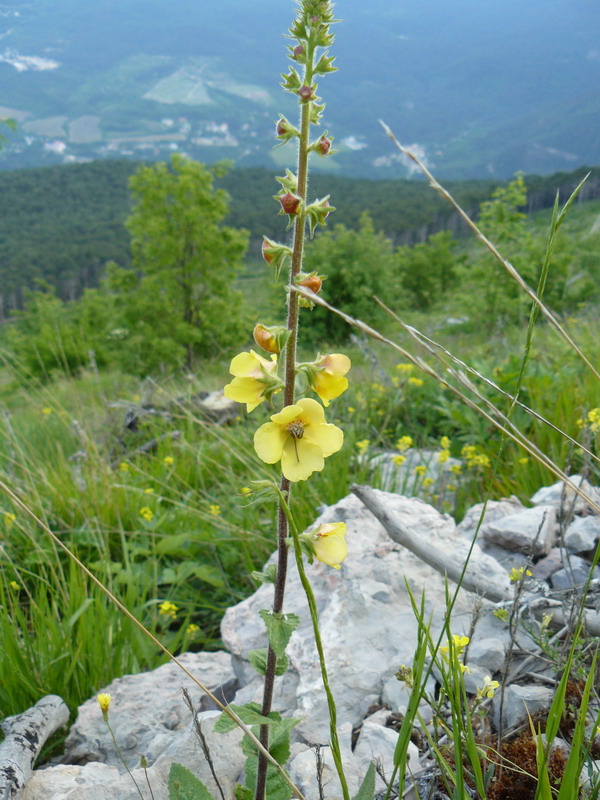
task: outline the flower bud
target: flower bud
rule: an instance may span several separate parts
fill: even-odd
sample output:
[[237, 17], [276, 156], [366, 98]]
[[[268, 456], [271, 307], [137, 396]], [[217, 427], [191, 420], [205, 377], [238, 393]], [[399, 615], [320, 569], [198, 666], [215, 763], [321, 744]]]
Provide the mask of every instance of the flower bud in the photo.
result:
[[279, 196], [279, 201], [282, 207], [283, 213], [290, 215], [296, 215], [300, 212], [301, 198], [291, 192], [287, 192], [284, 194]]
[[264, 236], [262, 246], [262, 256], [267, 263], [274, 266], [276, 275], [276, 279], [278, 279], [280, 271], [285, 262], [291, 255], [291, 249], [284, 245], [279, 244]]
[[318, 141], [315, 149], [318, 154], [324, 156], [328, 155], [331, 149], [332, 141], [326, 135], [322, 135]]
[[306, 85], [302, 85], [298, 91], [298, 94], [303, 102], [307, 102], [313, 99], [315, 95], [313, 87]]
[[316, 294], [319, 292], [322, 286], [322, 278], [315, 272], [308, 274], [300, 273], [301, 280], [297, 281], [298, 285], [307, 288]]
[[303, 45], [300, 44], [295, 47], [292, 49], [293, 58], [297, 59], [301, 57], [305, 54], [305, 49]]
[[259, 322], [254, 328], [253, 335], [254, 340], [258, 346], [267, 352], [276, 354], [280, 352], [280, 348], [278, 344], [276, 336], [273, 329], [266, 326]]
[[299, 136], [299, 132], [297, 128], [290, 123], [285, 116], [281, 115], [279, 119], [276, 123], [276, 134], [277, 138], [287, 141], [294, 137]]

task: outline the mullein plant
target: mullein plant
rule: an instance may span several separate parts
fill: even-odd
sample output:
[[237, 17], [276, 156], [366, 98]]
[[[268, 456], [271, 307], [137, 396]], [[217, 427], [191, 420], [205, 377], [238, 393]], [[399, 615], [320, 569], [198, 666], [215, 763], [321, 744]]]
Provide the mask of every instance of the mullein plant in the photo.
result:
[[[282, 718], [271, 710], [275, 677], [287, 671], [286, 646], [300, 619], [283, 611], [289, 548], [291, 544], [307, 597], [330, 711], [330, 744], [345, 800], [349, 800], [336, 729], [334, 701], [329, 688], [313, 593], [304, 570], [303, 555], [339, 569], [347, 553], [344, 522], [321, 525], [318, 529], [300, 535], [291, 512], [292, 485], [324, 469], [326, 459], [343, 448], [343, 430], [326, 420], [325, 408], [347, 388], [350, 359], [342, 354], [318, 354], [313, 361], [301, 363], [296, 359], [301, 308], [309, 312], [313, 304], [294, 290], [297, 285], [318, 294], [324, 276], [302, 271], [305, 239], [335, 210], [326, 196], [309, 203], [307, 192], [309, 157], [331, 157], [333, 139], [327, 131], [311, 135], [313, 128], [319, 126], [325, 106], [318, 94], [318, 80], [336, 69], [327, 48], [332, 44], [333, 5], [327, 0], [298, 0], [297, 15], [289, 30], [288, 56], [292, 63], [282, 82], [284, 90], [296, 96], [300, 109], [298, 128], [281, 114], [275, 124], [275, 135], [282, 145], [294, 141], [297, 146], [297, 171], [286, 170], [275, 198], [293, 233], [290, 245], [264, 238], [262, 249], [264, 260], [273, 267], [276, 280], [284, 269], [288, 272], [286, 291], [287, 325], [273, 326], [257, 323], [252, 334], [258, 349], [235, 355], [229, 368], [234, 379], [224, 388], [225, 396], [246, 405], [248, 414], [267, 404], [274, 411], [268, 420], [259, 425], [253, 437], [257, 457], [267, 464], [279, 464], [280, 478], [276, 481], [255, 482], [252, 493], [258, 498], [268, 495], [277, 501], [277, 566], [255, 576], [274, 585], [273, 607], [260, 612], [266, 627], [269, 649], [250, 653], [251, 664], [264, 676], [263, 705], [251, 704], [237, 709], [242, 719], [256, 726], [261, 742], [283, 765], [289, 756], [289, 731], [297, 721]], [[236, 798], [288, 800], [292, 791], [267, 759], [247, 742], [242, 745], [247, 755], [246, 784], [236, 788]], [[216, 729], [230, 730], [230, 720], [223, 715]]]

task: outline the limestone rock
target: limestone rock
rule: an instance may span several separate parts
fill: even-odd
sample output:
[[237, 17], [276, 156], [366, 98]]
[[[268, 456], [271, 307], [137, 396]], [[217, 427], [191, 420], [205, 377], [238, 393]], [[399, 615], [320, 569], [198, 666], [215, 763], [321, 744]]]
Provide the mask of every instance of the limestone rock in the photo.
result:
[[[110, 718], [112, 727], [126, 763], [131, 768], [137, 767], [142, 754], [152, 763], [158, 757], [175, 731], [187, 730], [191, 720], [191, 714], [184, 701], [181, 687], [187, 687], [196, 708], [203, 697], [208, 699], [192, 680], [185, 675], [172, 661], [154, 670], [138, 675], [129, 675], [115, 680], [101, 691], [111, 694]], [[121, 763], [95, 697], [87, 701], [79, 708], [77, 718], [70, 731], [65, 744], [65, 751], [62, 761], [68, 764], [83, 764], [96, 761], [121, 768]], [[233, 688], [237, 685], [229, 654], [221, 651], [213, 653], [185, 653], [178, 658], [187, 669], [211, 690], [224, 685]], [[161, 738], [161, 734], [168, 734], [167, 738]]]
[[[515, 514], [523, 510], [524, 507], [516, 497], [512, 497], [498, 501], [489, 501], [487, 504], [485, 514], [482, 522], [482, 526], [488, 523], [496, 521], [504, 517]], [[479, 503], [469, 508], [461, 522], [456, 528], [460, 536], [472, 541], [484, 507], [484, 503]], [[478, 540], [480, 545], [484, 544], [479, 538], [481, 537], [481, 527]]]
[[556, 508], [550, 505], [539, 505], [533, 508], [524, 510], [495, 521], [487, 523], [482, 527], [481, 533], [487, 542], [491, 542], [508, 550], [538, 555], [548, 553], [554, 543], [557, 531]]
[[[580, 513], [589, 508], [588, 504], [568, 486], [561, 481], [540, 489], [531, 497], [531, 502], [535, 505], [553, 505], [559, 510], [560, 517], [570, 513]], [[587, 494], [589, 498], [600, 504], [600, 492], [594, 487], [581, 475], [568, 476], [571, 482]]]
[[566, 557], [566, 552], [565, 548], [553, 547], [548, 554], [531, 567], [532, 577], [538, 580], [547, 580], [553, 574], [564, 566]]
[[[550, 579], [553, 589], [558, 590], [564, 590], [583, 586], [587, 580], [591, 566], [588, 562], [576, 555], [572, 555], [565, 559], [565, 564], [563, 568], [553, 573]], [[600, 578], [600, 568], [597, 566], [594, 570], [593, 578]]]
[[568, 527], [564, 536], [564, 543], [566, 548], [572, 553], [578, 553], [594, 551], [600, 538], [600, 517], [594, 516], [586, 516], [584, 517], [577, 517]]
[[[549, 708], [555, 695], [554, 689], [545, 686], [531, 685], [513, 685], [507, 687], [504, 697], [502, 728], [511, 728], [527, 720], [527, 715]], [[498, 691], [494, 696], [492, 708], [493, 719], [497, 730], [500, 722], [500, 695]]]

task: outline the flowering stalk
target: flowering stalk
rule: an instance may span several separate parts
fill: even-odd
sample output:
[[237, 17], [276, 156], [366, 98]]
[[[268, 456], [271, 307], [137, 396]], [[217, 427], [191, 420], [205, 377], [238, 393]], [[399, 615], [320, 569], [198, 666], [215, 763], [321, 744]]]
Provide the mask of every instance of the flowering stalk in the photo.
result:
[[[296, 363], [300, 301], [299, 295], [292, 290], [301, 272], [307, 219], [310, 215], [307, 210], [308, 161], [310, 149], [310, 121], [317, 122], [321, 108], [315, 107], [316, 87], [313, 83], [315, 74], [333, 71], [330, 60], [315, 62], [316, 48], [325, 46], [333, 41], [327, 30], [332, 19], [331, 4], [326, 0], [303, 0], [290, 32], [298, 41], [298, 46], [291, 48], [290, 59], [305, 66], [302, 79], [293, 67], [284, 77], [283, 88], [298, 96], [301, 108], [299, 132], [295, 127], [291, 135], [298, 138], [297, 175], [287, 172], [287, 177], [281, 181], [282, 189], [279, 198], [282, 213], [287, 214], [294, 227], [288, 286], [287, 340], [284, 352], [285, 363], [284, 374], [283, 403], [285, 407], [293, 405], [295, 397]], [[280, 484], [280, 501], [278, 509], [278, 552], [277, 575], [274, 589], [273, 614], [282, 613], [288, 562], [287, 553], [288, 523], [283, 500], [290, 497], [290, 479], [283, 474]], [[277, 660], [274, 650], [269, 646], [267, 657], [262, 704], [262, 715], [267, 716], [271, 709]], [[259, 753], [255, 800], [264, 800], [266, 787], [267, 759]], [[269, 727], [261, 726], [259, 739], [268, 750]], [[279, 131], [280, 120], [277, 131], [278, 136], [287, 131]]]
[[327, 699], [330, 721], [331, 751], [341, 786], [344, 800], [350, 800], [349, 790], [343, 768], [341, 752], [337, 731], [337, 711], [335, 701], [329, 685], [328, 676], [319, 626], [316, 602], [311, 585], [305, 572], [300, 541], [300, 535], [285, 496], [281, 493], [279, 497], [280, 507], [284, 512], [291, 531], [295, 558], [300, 579], [307, 598], [320, 665], [323, 684]]

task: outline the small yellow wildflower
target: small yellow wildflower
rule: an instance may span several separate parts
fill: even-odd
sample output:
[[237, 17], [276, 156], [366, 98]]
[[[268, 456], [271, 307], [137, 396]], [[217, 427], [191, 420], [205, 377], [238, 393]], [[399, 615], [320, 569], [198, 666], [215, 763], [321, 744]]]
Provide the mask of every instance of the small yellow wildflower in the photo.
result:
[[438, 453], [437, 460], [438, 462], [442, 464], [447, 462], [450, 457], [450, 451], [447, 449], [443, 449]]
[[109, 693], [100, 693], [97, 697], [98, 702], [102, 711], [103, 715], [106, 715], [109, 709], [112, 697]]
[[580, 428], [583, 427], [584, 423], [584, 419], [580, 418], [576, 420], [575, 425]]
[[526, 577], [532, 577], [532, 572], [528, 569], [523, 566], [519, 568], [513, 567], [509, 575], [510, 581], [514, 583], [522, 580]]
[[168, 601], [165, 601], [159, 605], [159, 613], [163, 616], [173, 618], [177, 615], [178, 608], [176, 605]]
[[347, 556], [347, 549], [346, 538], [347, 527], [345, 523], [341, 522], [336, 523], [322, 524], [316, 531], [308, 535], [316, 558], [321, 562], [336, 569], [340, 569], [340, 564]]
[[525, 456], [524, 457], [520, 457], [517, 462], [521, 465], [525, 465], [529, 463], [529, 458]]
[[243, 495], [247, 495], [252, 493], [252, 490], [248, 487], [245, 486], [240, 489], [240, 493]]
[[405, 463], [406, 459], [406, 456], [402, 455], [397, 455], [392, 457], [393, 462], [396, 466], [400, 466]]
[[440, 447], [444, 450], [449, 450], [451, 445], [451, 441], [447, 436], [443, 436], [440, 440]]
[[174, 458], [171, 456], [167, 456], [163, 458], [163, 464], [166, 466], [173, 466], [174, 462]]
[[426, 473], [427, 469], [425, 465], [417, 465], [414, 469], [414, 473], [418, 475], [423, 475]]
[[508, 618], [508, 610], [505, 608], [499, 608], [495, 610], [494, 609], [493, 614], [494, 616], [502, 621], [506, 621]]
[[44, 407], [42, 410], [42, 414], [46, 416], [48, 416], [52, 414], [52, 409], [49, 407]]
[[[456, 656], [459, 656], [467, 645], [469, 644], [470, 638], [466, 636], [462, 636], [454, 634], [452, 637], [453, 649]], [[442, 646], [438, 649], [444, 654], [448, 654], [450, 649], [450, 644], [445, 646]]]
[[414, 377], [410, 377], [408, 380], [408, 384], [415, 387], [421, 387], [424, 385], [424, 381], [420, 378]]
[[187, 626], [186, 630], [186, 634], [192, 636], [200, 630], [199, 626], [196, 624], [192, 623]]
[[600, 408], [596, 408], [588, 412], [587, 419], [590, 429], [594, 433], [600, 432]]
[[413, 444], [413, 440], [411, 436], [406, 435], [399, 438], [396, 443], [396, 449], [402, 453], [409, 449]]
[[19, 584], [15, 581], [13, 580], [9, 582], [9, 585], [13, 590], [18, 591], [20, 588]]
[[148, 507], [146, 506], [142, 508], [139, 511], [140, 516], [148, 522], [149, 522], [153, 519], [154, 515], [153, 511]]
[[396, 365], [396, 369], [400, 371], [402, 373], [409, 373], [413, 371], [414, 367], [415, 366], [409, 363], [400, 363]]
[[433, 484], [434, 482], [433, 478], [429, 477], [425, 477], [422, 483], [423, 488], [427, 488]]
[[478, 688], [477, 693], [477, 698], [480, 699], [488, 698], [489, 699], [493, 698], [495, 691], [500, 685], [498, 681], [491, 680], [490, 675], [484, 676], [483, 686]]
[[382, 384], [375, 382], [371, 384], [371, 388], [375, 391], [378, 392], [385, 392], [385, 388]]
[[130, 469], [130, 465], [126, 462], [121, 462], [119, 465], [119, 470], [124, 473], [128, 473]]
[[4, 517], [7, 527], [10, 527], [16, 520], [16, 515], [14, 514], [9, 512], [5, 512]]
[[400, 681], [406, 683], [407, 687], [412, 687], [414, 683], [414, 677], [413, 668], [402, 664], [398, 671], [395, 675], [396, 679]]
[[393, 376], [391, 379], [392, 384], [394, 387], [398, 387], [400, 384], [400, 380], [397, 376]]
[[356, 446], [358, 450], [362, 453], [366, 451], [370, 445], [370, 441], [368, 439], [364, 439], [357, 442], [356, 441]]
[[219, 505], [215, 504], [211, 504], [209, 507], [209, 511], [211, 515], [215, 516], [219, 516], [221, 513], [221, 509]]
[[349, 406], [347, 410], [351, 414], [355, 413], [356, 409], [354, 407], [350, 406]]
[[454, 464], [450, 465], [449, 470], [452, 474], [457, 475], [461, 473], [462, 471], [462, 465], [460, 464]]

